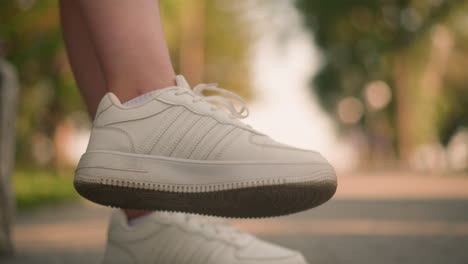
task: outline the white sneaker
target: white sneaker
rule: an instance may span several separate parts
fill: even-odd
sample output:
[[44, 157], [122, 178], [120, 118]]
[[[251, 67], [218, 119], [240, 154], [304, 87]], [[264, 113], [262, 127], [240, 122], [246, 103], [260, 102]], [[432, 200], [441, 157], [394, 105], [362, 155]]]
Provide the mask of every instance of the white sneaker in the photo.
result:
[[307, 263], [300, 253], [263, 241], [240, 231], [226, 223], [207, 217], [178, 213], [156, 212], [146, 216], [150, 218], [134, 226], [129, 226], [123, 213], [116, 209], [111, 218], [108, 234], [108, 241], [104, 256], [104, 263], [119, 264], [117, 263], [134, 264], [158, 263], [165, 264], [301, 264]]
[[[315, 207], [330, 199], [336, 191], [336, 177], [333, 167], [317, 152], [299, 149], [275, 142], [269, 137], [242, 123], [238, 120], [248, 114], [245, 104], [239, 96], [210, 84], [200, 84], [192, 90], [182, 76], [176, 76], [177, 86], [154, 91], [148, 100], [135, 106], [123, 106], [113, 93], [106, 94], [99, 105], [87, 151], [82, 157], [77, 168], [74, 182], [76, 190], [84, 197], [97, 203], [123, 208], [153, 210], [179, 211], [211, 215], [235, 217], [264, 217], [288, 214]], [[204, 96], [203, 90], [214, 91], [228, 96], [222, 97], [218, 95]], [[235, 104], [243, 105], [240, 111], [235, 108]], [[224, 106], [225, 111], [215, 104]]]

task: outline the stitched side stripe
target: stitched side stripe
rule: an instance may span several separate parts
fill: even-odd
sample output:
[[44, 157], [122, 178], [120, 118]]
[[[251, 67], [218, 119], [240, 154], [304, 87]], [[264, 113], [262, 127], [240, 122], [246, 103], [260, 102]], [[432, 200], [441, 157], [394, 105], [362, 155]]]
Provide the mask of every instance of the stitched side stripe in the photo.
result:
[[171, 154], [172, 157], [181, 158], [187, 158], [197, 145], [203, 138], [218, 122], [213, 119], [214, 118], [208, 117], [203, 117], [200, 121], [195, 124], [181, 139], [178, 143], [174, 150]]
[[159, 141], [152, 147], [151, 153], [155, 155], [169, 156], [170, 154], [175, 148], [177, 144], [194, 125], [200, 120], [201, 116], [194, 114], [190, 111], [186, 111], [172, 124], [170, 128], [166, 130], [166, 131]]
[[222, 138], [220, 142], [216, 144], [205, 159], [208, 160], [216, 160], [223, 153], [225, 149], [231, 145], [233, 141], [234, 141], [245, 131], [241, 129], [237, 128], [235, 128], [227, 135], [223, 138]]
[[232, 130], [234, 129], [234, 126], [226, 125], [219, 125], [215, 127], [217, 128], [216, 129], [212, 129], [203, 139], [189, 157], [189, 159], [195, 159], [199, 160], [202, 159], [206, 159], [206, 158], [211, 150], [213, 148], [217, 145], [220, 140]]
[[154, 145], [171, 125], [186, 109], [182, 107], [173, 107], [164, 112], [164, 116], [160, 123], [156, 124], [154, 128], [149, 135], [138, 148], [139, 152], [146, 154], [152, 149]]

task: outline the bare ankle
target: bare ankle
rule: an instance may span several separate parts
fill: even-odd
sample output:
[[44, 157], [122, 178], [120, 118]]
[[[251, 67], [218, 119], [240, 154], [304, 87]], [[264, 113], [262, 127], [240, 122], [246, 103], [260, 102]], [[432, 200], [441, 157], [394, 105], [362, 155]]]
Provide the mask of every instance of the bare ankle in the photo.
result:
[[138, 210], [122, 209], [122, 210], [125, 214], [127, 216], [127, 220], [129, 221], [133, 219], [135, 219], [142, 216], [152, 213], [154, 211]]
[[108, 89], [117, 96], [121, 102], [125, 102], [146, 93], [156, 90], [164, 88], [175, 85], [175, 73], [174, 76], [170, 75], [167, 77], [162, 77], [154, 78], [150, 80], [145, 80], [139, 79], [135, 80], [128, 78], [124, 80], [109, 82]]

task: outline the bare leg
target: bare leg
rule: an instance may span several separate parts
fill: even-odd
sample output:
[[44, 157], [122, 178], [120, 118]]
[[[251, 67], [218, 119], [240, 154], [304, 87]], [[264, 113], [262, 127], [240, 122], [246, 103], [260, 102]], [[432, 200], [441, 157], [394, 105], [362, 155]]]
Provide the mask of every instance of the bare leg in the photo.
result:
[[61, 21], [62, 30], [68, 56], [74, 75], [75, 79], [86, 104], [91, 118], [94, 118], [99, 102], [107, 91], [105, 79], [93, 45], [91, 41], [83, 20], [78, 6], [76, 0], [60, 0]]
[[[94, 47], [89, 34], [85, 26], [81, 11], [76, 0], [61, 0], [60, 3], [62, 29], [65, 42], [70, 63], [72, 67], [75, 78], [81, 93], [88, 108], [88, 112], [93, 119], [99, 102], [103, 96], [107, 91], [107, 87], [101, 67]], [[124, 210], [129, 220], [130, 219], [149, 213], [149, 211], [133, 210]]]
[[88, 29], [104, 74], [109, 90], [117, 95], [121, 101], [126, 101], [146, 92], [173, 85], [175, 81], [175, 74], [171, 63], [160, 17], [158, 2], [154, 0], [78, 0], [86, 24]]

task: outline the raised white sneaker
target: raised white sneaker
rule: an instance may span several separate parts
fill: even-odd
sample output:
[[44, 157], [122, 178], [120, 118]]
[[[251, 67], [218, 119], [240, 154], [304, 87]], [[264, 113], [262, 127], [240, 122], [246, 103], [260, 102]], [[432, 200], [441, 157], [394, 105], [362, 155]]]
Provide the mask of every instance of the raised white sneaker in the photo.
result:
[[115, 210], [111, 218], [108, 233], [108, 241], [104, 256], [104, 263], [115, 264], [121, 263], [130, 264], [160, 263], [167, 264], [291, 264], [305, 264], [306, 262], [300, 253], [263, 241], [240, 231], [224, 222], [206, 217], [179, 213], [156, 212], [146, 217], [150, 218], [134, 226], [129, 226], [125, 216], [119, 210]]
[[[202, 214], [233, 217], [267, 217], [293, 213], [320, 205], [332, 197], [336, 189], [336, 177], [333, 167], [317, 152], [296, 148], [275, 142], [269, 137], [240, 122], [238, 118], [245, 117], [247, 109], [241, 98], [230, 92], [209, 84], [198, 85], [192, 90], [182, 76], [176, 76], [177, 86], [169, 87], [153, 92], [149, 99], [135, 106], [123, 106], [114, 94], [108, 92], [100, 103], [94, 123], [88, 148], [78, 164], [74, 181], [75, 188], [84, 197], [97, 203], [123, 208], [190, 212]], [[204, 89], [227, 95], [223, 97], [217, 95], [203, 96]], [[235, 106], [240, 104], [242, 108], [238, 111]]]

